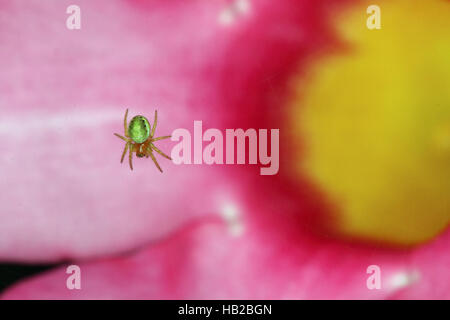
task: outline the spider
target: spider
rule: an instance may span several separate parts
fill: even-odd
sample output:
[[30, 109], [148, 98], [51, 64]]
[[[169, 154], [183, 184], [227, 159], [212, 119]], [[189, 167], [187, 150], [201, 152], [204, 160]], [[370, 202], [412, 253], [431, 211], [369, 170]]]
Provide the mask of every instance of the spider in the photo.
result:
[[152, 149], [167, 159], [172, 160], [170, 157], [165, 154], [154, 145], [154, 142], [163, 139], [169, 138], [172, 136], [165, 136], [154, 138], [157, 121], [157, 112], [155, 109], [155, 113], [153, 125], [150, 132], [150, 123], [144, 116], [138, 115], [132, 118], [128, 126], [127, 121], [128, 110], [127, 108], [124, 118], [124, 125], [125, 137], [124, 137], [116, 133], [113, 134], [126, 142], [125, 148], [122, 154], [121, 161], [122, 164], [127, 150], [129, 150], [129, 163], [131, 170], [133, 170], [132, 157], [133, 152], [135, 152], [137, 157], [141, 158], [150, 156], [153, 161], [160, 172], [163, 172], [156, 159], [152, 151]]

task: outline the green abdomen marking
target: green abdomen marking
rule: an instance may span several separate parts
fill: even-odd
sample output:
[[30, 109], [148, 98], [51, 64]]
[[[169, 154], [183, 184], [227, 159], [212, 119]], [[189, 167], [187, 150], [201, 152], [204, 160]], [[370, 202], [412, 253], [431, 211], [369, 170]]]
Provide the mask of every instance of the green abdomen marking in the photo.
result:
[[146, 141], [150, 135], [150, 124], [148, 120], [144, 117], [142, 116], [135, 116], [130, 122], [128, 130], [128, 133], [130, 137], [134, 142], [138, 143], [142, 143]]

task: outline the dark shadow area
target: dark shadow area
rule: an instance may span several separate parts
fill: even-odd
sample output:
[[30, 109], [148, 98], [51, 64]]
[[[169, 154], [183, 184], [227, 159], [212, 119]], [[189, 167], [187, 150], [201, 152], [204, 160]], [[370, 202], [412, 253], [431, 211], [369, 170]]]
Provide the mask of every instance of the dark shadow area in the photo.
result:
[[22, 279], [29, 277], [47, 270], [54, 267], [54, 265], [38, 265], [16, 264], [0, 264], [0, 295], [8, 287], [12, 285]]

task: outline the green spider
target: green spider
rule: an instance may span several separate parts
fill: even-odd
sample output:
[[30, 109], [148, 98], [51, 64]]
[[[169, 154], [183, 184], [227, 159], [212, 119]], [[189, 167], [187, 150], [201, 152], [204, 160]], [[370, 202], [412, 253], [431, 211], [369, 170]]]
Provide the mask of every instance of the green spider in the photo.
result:
[[155, 115], [153, 125], [150, 132], [150, 123], [144, 116], [138, 115], [132, 118], [128, 126], [127, 121], [128, 110], [127, 108], [124, 118], [124, 125], [125, 137], [124, 137], [116, 133], [113, 134], [126, 142], [125, 148], [121, 158], [121, 163], [123, 162], [125, 154], [129, 149], [129, 163], [131, 170], [133, 170], [132, 157], [133, 152], [135, 152], [137, 157], [151, 157], [151, 158], [160, 172], [163, 172], [156, 159], [152, 151], [154, 150], [167, 159], [172, 160], [170, 157], [165, 154], [154, 145], [154, 142], [163, 139], [169, 138], [172, 136], [165, 136], [154, 138], [157, 121], [157, 111], [155, 111]]

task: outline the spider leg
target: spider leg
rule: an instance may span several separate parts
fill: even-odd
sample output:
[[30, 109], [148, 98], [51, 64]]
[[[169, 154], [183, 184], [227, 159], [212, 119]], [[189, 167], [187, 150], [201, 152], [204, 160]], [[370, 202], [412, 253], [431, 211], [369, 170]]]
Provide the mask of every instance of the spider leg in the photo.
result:
[[129, 142], [129, 139], [126, 138], [116, 133], [113, 134], [115, 135], [119, 138], [127, 142]]
[[124, 157], [127, 151], [129, 146], [129, 142], [127, 142], [125, 146], [124, 150], [121, 157], [121, 161], [119, 162], [123, 163]]
[[151, 133], [150, 137], [153, 137], [154, 135], [157, 123], [157, 110], [155, 110], [155, 115], [153, 124]]
[[125, 136], [128, 137], [129, 137], [128, 133], [127, 120], [128, 108], [127, 108], [125, 113], [124, 120], [124, 128]]
[[130, 143], [129, 152], [129, 163], [131, 170], [133, 170], [132, 159], [132, 154], [133, 150], [132, 150], [133, 148], [131, 147], [133, 147]]
[[169, 138], [172, 136], [161, 136], [163, 137], [159, 137], [152, 139], [152, 141], [156, 141]]
[[156, 159], [151, 150], [151, 148], [149, 154], [156, 166], [162, 174], [162, 172], [163, 172]]
[[160, 150], [152, 143], [151, 145], [151, 149], [152, 148], [158, 153], [164, 157], [170, 160], [173, 160], [170, 157], [165, 154]]

